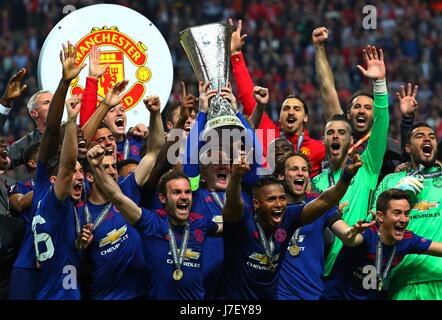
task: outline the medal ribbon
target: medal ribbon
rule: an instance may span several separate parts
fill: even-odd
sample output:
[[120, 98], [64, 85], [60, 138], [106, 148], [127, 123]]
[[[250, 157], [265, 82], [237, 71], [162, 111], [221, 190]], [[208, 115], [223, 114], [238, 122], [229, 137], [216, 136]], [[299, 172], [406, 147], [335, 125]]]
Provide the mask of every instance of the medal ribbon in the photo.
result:
[[[112, 204], [110, 201], [101, 212], [95, 221], [93, 226], [93, 230], [95, 230], [102, 222], [109, 212], [112, 206]], [[90, 212], [86, 203], [84, 206], [84, 212], [86, 223], [87, 224], [91, 223], [92, 221]]]
[[264, 232], [262, 228], [258, 222], [255, 215], [255, 222], [257, 226], [259, 233], [260, 242], [264, 249], [269, 262], [268, 265], [273, 265], [273, 260], [274, 248], [274, 244], [272, 239], [272, 235], [267, 239]]
[[299, 238], [301, 228], [297, 228], [295, 232], [290, 241], [290, 245], [297, 245], [297, 242]]
[[382, 271], [383, 250], [382, 243], [380, 236], [380, 232], [378, 230], [378, 238], [376, 252], [376, 262], [375, 260], [376, 268], [376, 272], [378, 284], [380, 283], [382, 285], [378, 286], [378, 290], [381, 291], [383, 286], [383, 282], [387, 276], [388, 272], [391, 267], [392, 263], [396, 250], [396, 246], [395, 245], [385, 267], [383, 274]]
[[77, 236], [79, 236], [81, 232], [80, 220], [79, 220], [77, 208], [74, 203], [74, 213], [76, 228]]
[[299, 151], [304, 140], [304, 132], [303, 132], [299, 135], [296, 148], [296, 152], [298, 152]]
[[128, 158], [129, 152], [129, 140], [130, 139], [126, 138], [125, 139], [123, 150], [123, 160], [126, 160]]
[[222, 210], [225, 204], [225, 199], [224, 202], [216, 192], [211, 192], [212, 197], [216, 203], [221, 209]]
[[184, 231], [183, 239], [181, 245], [180, 252], [178, 258], [178, 252], [176, 240], [175, 235], [172, 229], [172, 227], [169, 220], [168, 224], [168, 228], [169, 244], [171, 252], [173, 257], [174, 263], [176, 270], [181, 270], [181, 266], [184, 260], [185, 255], [187, 248], [188, 241], [189, 235], [189, 224], [187, 221], [186, 223]]
[[418, 177], [419, 175], [423, 177], [424, 178], [436, 178], [440, 176], [442, 176], [442, 168], [440, 167], [439, 166], [439, 170], [429, 173], [425, 173], [421, 172], [426, 168], [421, 164], [420, 164], [417, 169], [417, 170], [409, 172], [408, 175], [410, 175]]

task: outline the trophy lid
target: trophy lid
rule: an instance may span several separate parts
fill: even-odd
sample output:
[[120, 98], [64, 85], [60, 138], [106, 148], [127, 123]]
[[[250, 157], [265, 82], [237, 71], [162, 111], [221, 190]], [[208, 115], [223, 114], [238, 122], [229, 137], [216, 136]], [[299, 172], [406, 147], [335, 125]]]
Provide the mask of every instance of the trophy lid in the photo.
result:
[[210, 81], [213, 89], [219, 90], [227, 85], [229, 76], [230, 60], [230, 47], [231, 35], [233, 31], [233, 27], [224, 23], [213, 23], [209, 24], [187, 28], [179, 33], [180, 41], [188, 57], [195, 74], [198, 80], [204, 83]]

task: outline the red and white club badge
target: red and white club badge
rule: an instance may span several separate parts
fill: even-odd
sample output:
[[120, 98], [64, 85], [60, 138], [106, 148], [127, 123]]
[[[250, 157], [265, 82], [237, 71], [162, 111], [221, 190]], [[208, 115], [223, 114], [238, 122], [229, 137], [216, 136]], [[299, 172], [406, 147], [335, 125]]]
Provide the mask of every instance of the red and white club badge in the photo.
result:
[[[98, 81], [98, 100], [103, 99], [108, 90], [117, 82], [123, 79], [129, 79], [129, 84], [124, 95], [122, 103], [126, 111], [128, 128], [141, 122], [149, 124], [149, 113], [142, 102], [143, 98], [150, 94], [155, 94], [160, 97], [162, 109], [166, 104], [171, 91], [173, 78], [173, 67], [170, 52], [166, 42], [161, 34], [151, 21], [136, 11], [123, 6], [108, 4], [98, 4], [80, 9], [72, 12], [56, 24], [47, 37], [41, 51], [38, 66], [38, 76], [41, 89], [56, 91], [62, 72], [62, 68], [58, 56], [63, 43], [69, 41], [77, 46], [77, 52], [76, 61], [77, 65], [84, 63], [88, 64], [89, 53], [93, 45], [98, 46], [101, 51], [100, 64], [109, 64], [107, 71]], [[88, 73], [88, 66], [82, 70], [79, 76], [71, 82], [68, 96], [83, 93]]]

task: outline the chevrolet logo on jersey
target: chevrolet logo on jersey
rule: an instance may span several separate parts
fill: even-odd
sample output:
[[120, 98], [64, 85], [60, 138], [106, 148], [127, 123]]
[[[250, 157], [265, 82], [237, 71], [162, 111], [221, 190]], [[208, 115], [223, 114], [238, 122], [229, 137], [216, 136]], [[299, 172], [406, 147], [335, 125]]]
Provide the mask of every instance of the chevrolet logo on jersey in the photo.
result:
[[[250, 258], [260, 262], [260, 264], [264, 265], [268, 265], [269, 264], [269, 260], [267, 256], [263, 254], [260, 254], [255, 252], [248, 257]], [[278, 260], [279, 256], [279, 254], [276, 255], [272, 257], [272, 262], [276, 262]]]
[[[190, 259], [194, 260], [198, 260], [201, 254], [200, 252], [194, 251], [191, 249], [186, 249], [185, 260], [190, 260]], [[177, 250], [178, 257], [180, 254], [180, 249]], [[168, 255], [172, 255], [170, 251], [169, 251]]]
[[223, 220], [222, 215], [215, 215], [214, 217], [213, 215], [212, 221], [219, 224], [223, 223]]
[[99, 245], [99, 247], [102, 247], [108, 244], [113, 244], [120, 240], [122, 236], [124, 236], [126, 233], [127, 229], [127, 225], [124, 225], [124, 226], [117, 230], [118, 229], [114, 229], [108, 233], [106, 237], [100, 240]]
[[413, 210], [417, 210], [418, 212], [422, 212], [427, 211], [432, 208], [438, 208], [439, 204], [439, 202], [438, 201], [434, 202], [430, 202], [426, 200], [425, 200], [418, 202], [413, 208]]

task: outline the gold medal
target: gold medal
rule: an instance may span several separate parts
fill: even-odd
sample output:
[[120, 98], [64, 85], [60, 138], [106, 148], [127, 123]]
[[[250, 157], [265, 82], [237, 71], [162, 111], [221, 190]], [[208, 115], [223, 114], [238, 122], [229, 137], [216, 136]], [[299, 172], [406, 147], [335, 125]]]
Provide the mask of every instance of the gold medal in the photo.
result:
[[293, 245], [289, 247], [289, 252], [291, 256], [295, 256], [294, 257], [299, 255], [300, 253], [300, 249], [297, 245]]
[[176, 281], [178, 281], [182, 279], [183, 277], [183, 273], [180, 269], [176, 269], [175, 271], [174, 269], [173, 275], [173, 279]]
[[382, 291], [383, 289], [383, 281], [382, 280], [378, 280], [378, 291]]

